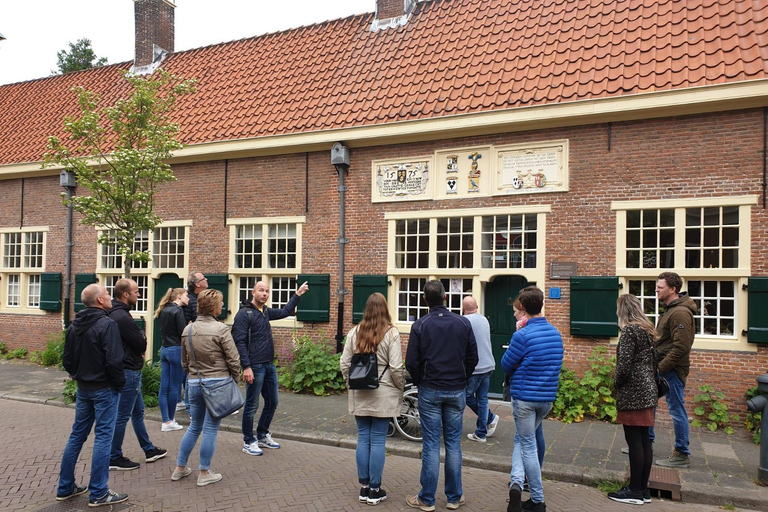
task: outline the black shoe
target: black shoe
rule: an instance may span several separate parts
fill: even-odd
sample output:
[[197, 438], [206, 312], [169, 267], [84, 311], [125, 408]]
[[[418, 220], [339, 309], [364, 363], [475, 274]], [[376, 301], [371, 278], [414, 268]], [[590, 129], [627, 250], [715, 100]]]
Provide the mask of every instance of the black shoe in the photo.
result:
[[109, 469], [112, 470], [118, 470], [125, 471], [138, 469], [140, 466], [140, 464], [132, 461], [124, 456], [122, 456], [117, 459], [110, 460]]
[[643, 495], [643, 502], [646, 503], [651, 503], [651, 494], [650, 489], [646, 488], [646, 489], [642, 491]]
[[76, 496], [83, 494], [87, 491], [87, 487], [82, 485], [82, 487], [75, 485], [73, 490], [71, 493], [64, 495], [58, 495], [57, 493], [56, 500], [59, 501], [64, 501]]
[[359, 497], [359, 502], [364, 503], [366, 503], [369, 495], [369, 487], [361, 487]]
[[128, 498], [128, 494], [119, 494], [115, 492], [110, 489], [105, 495], [99, 498], [91, 498], [89, 501], [89, 507], [95, 507], [125, 502]]
[[636, 492], [632, 491], [629, 487], [625, 487], [620, 490], [612, 493], [608, 493], [608, 497], [612, 500], [615, 501], [629, 504], [642, 505], [644, 500], [643, 494], [644, 493], [640, 491]]
[[531, 498], [522, 503], [521, 507], [523, 511], [536, 512], [546, 512], [546, 506], [544, 502], [535, 503]]
[[150, 450], [145, 451], [146, 461], [147, 463], [151, 463], [166, 456], [167, 454], [167, 450], [156, 447]]
[[387, 499], [387, 492], [382, 488], [377, 489], [370, 489], [368, 494], [367, 503], [369, 505], [376, 505], [383, 501]]
[[518, 484], [515, 483], [510, 486], [509, 493], [509, 503], [507, 507], [507, 512], [522, 512], [521, 503], [521, 496], [522, 490]]
[[526, 480], [523, 485], [522, 492], [530, 492], [530, 490], [529, 485], [527, 480]]

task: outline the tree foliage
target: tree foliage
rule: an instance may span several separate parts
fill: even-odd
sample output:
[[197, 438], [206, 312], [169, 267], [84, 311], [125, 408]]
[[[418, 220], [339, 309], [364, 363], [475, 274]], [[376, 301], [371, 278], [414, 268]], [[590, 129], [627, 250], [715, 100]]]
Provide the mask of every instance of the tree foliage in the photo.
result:
[[98, 58], [92, 48], [90, 39], [86, 38], [82, 38], [75, 43], [69, 43], [69, 51], [63, 50], [57, 52], [58, 64], [57, 62], [58, 72], [54, 70], [53, 74], [62, 74], [103, 66], [107, 64], [107, 58]]
[[66, 142], [54, 136], [49, 136], [43, 166], [58, 165], [75, 173], [78, 181], [91, 195], [76, 195], [71, 200], [74, 210], [82, 214], [81, 224], [104, 228], [98, 240], [101, 244], [115, 244], [117, 254], [123, 255], [125, 274], [129, 277], [131, 261], [149, 261], [149, 254], [134, 247], [135, 234], [145, 230], [151, 232], [162, 220], [154, 211], [157, 186], [176, 179], [167, 160], [175, 150], [181, 149], [182, 145], [176, 138], [180, 127], [169, 118], [180, 96], [195, 92], [195, 81], [182, 79], [158, 69], [153, 75], [146, 77], [125, 75], [132, 88], [131, 96], [118, 100], [112, 107], [99, 107], [100, 96], [81, 87], [73, 87], [81, 114], [77, 117], [65, 117], [64, 130], [69, 136]]

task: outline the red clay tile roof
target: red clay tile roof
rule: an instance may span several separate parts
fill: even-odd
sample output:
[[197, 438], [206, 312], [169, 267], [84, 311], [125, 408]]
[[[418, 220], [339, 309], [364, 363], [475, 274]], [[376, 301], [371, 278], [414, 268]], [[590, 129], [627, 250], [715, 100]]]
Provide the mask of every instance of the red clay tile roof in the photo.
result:
[[[432, 0], [418, 4], [408, 24], [402, 27], [370, 33], [372, 13], [243, 40], [171, 54], [162, 67], [178, 76], [199, 79], [199, 93], [182, 100], [175, 115], [182, 126], [182, 141], [187, 144], [343, 128], [633, 94], [768, 78], [768, 2], [761, 0]], [[71, 87], [77, 84], [102, 93], [107, 103], [127, 90], [117, 71], [129, 68], [130, 62], [106, 67], [0, 87], [0, 165], [41, 160], [47, 135], [61, 135], [62, 116], [76, 113]]]

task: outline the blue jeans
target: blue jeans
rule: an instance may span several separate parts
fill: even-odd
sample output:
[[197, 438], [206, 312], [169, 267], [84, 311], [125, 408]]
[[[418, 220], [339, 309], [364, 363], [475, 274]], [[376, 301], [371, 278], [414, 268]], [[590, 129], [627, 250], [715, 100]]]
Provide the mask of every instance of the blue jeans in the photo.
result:
[[275, 366], [271, 363], [264, 363], [251, 366], [254, 376], [252, 384], [246, 383], [246, 394], [242, 420], [242, 429], [244, 441], [247, 445], [256, 441], [253, 431], [253, 420], [259, 404], [259, 393], [264, 397], [264, 406], [258, 422], [256, 434], [260, 440], [269, 433], [269, 428], [278, 404], [278, 381]]
[[[190, 425], [185, 433], [181, 442], [177, 459], [177, 466], [186, 466], [190, 454], [202, 432], [203, 437], [200, 448], [200, 455], [199, 470], [206, 471], [210, 469], [212, 457], [215, 452], [220, 421], [212, 418], [205, 405], [200, 384], [196, 378], [187, 382], [187, 392], [190, 402]], [[206, 383], [214, 383], [225, 379], [205, 379]]]
[[493, 421], [494, 415], [489, 409], [488, 398], [488, 393], [492, 371], [483, 374], [473, 375], [469, 378], [468, 385], [466, 392], [466, 405], [478, 416], [475, 434], [478, 438], [484, 439], [487, 435], [487, 425]]
[[120, 394], [117, 409], [117, 415], [111, 447], [110, 460], [115, 460], [123, 455], [122, 447], [129, 418], [140, 446], [145, 452], [156, 448], [149, 439], [144, 422], [144, 405], [142, 393], [142, 370], [124, 370], [125, 384]]
[[358, 473], [359, 483], [375, 489], [380, 487], [381, 483], [386, 454], [385, 443], [390, 418], [384, 418], [365, 416], [355, 416], [358, 433], [358, 437], [356, 453], [356, 462]]
[[[689, 444], [689, 428], [688, 417], [684, 402], [685, 386], [674, 370], [663, 375], [669, 384], [670, 389], [666, 396], [666, 402], [673, 424], [675, 439], [675, 450], [686, 455], [690, 455]], [[653, 427], [649, 427], [649, 437], [653, 442], [655, 438], [655, 432]]]
[[421, 480], [422, 489], [419, 493], [420, 500], [428, 505], [434, 505], [440, 465], [440, 437], [442, 432], [445, 448], [445, 492], [448, 502], [457, 503], [463, 494], [461, 476], [462, 453], [461, 448], [461, 439], [463, 427], [463, 415], [466, 404], [466, 390], [450, 391], [439, 390], [419, 386], [418, 403], [423, 436]]
[[74, 490], [76, 484], [75, 477], [75, 467], [83, 445], [95, 423], [94, 433], [95, 437], [92, 456], [89, 489], [91, 498], [100, 498], [109, 491], [109, 451], [114, 429], [119, 393], [112, 387], [92, 391], [77, 389], [75, 419], [72, 430], [64, 451], [61, 463], [57, 495], [62, 496], [71, 494]]
[[158, 399], [158, 403], [163, 422], [167, 422], [173, 420], [175, 416], [175, 410], [180, 394], [181, 386], [184, 380], [185, 373], [181, 364], [181, 346], [174, 346], [172, 347], [162, 347], [160, 352], [161, 366], [161, 379]]
[[529, 402], [512, 398], [513, 414], [516, 430], [512, 460], [511, 480], [512, 484], [517, 484], [522, 488], [527, 475], [531, 498], [534, 503], [544, 502], [542, 479], [536, 437], [536, 431], [551, 408], [553, 402]]

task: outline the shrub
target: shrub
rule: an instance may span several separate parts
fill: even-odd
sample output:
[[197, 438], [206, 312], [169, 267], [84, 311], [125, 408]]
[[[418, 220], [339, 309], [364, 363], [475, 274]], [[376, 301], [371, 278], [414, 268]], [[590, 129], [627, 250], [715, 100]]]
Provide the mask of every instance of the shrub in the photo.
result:
[[[761, 438], [761, 412], [754, 413], [752, 412], [748, 412], [745, 421], [745, 428], [752, 433], [752, 439], [755, 444], [760, 444]], [[746, 399], [748, 400], [760, 394], [756, 385], [746, 391]]]
[[560, 375], [558, 393], [552, 409], [553, 415], [564, 423], [581, 422], [587, 416], [602, 420], [615, 421], [617, 414], [615, 400], [612, 395], [612, 382], [615, 369], [615, 356], [606, 356], [607, 348], [603, 346], [597, 346], [589, 357], [590, 367], [581, 379], [577, 379], [575, 372], [563, 365]]
[[8, 351], [6, 344], [4, 342], [0, 342], [0, 356], [4, 356]]
[[62, 392], [63, 400], [65, 404], [69, 404], [74, 403], [76, 399], [77, 387], [77, 383], [74, 379], [69, 379], [66, 383], [64, 388]]
[[304, 335], [294, 341], [294, 347], [291, 362], [279, 369], [279, 383], [284, 387], [295, 392], [311, 392], [320, 396], [340, 392], [346, 387], [339, 367], [340, 355], [333, 352], [332, 346], [327, 339], [322, 338], [317, 342], [312, 341], [308, 336]]
[[62, 332], [49, 334], [47, 340], [46, 347], [43, 351], [39, 353], [39, 358], [37, 362], [42, 365], [50, 367], [55, 365], [62, 369], [62, 363], [65, 338], [65, 331], [60, 331]]
[[5, 360], [19, 359], [23, 359], [27, 357], [28, 351], [25, 347], [21, 347], [7, 352], [4, 356]]
[[146, 407], [158, 407], [158, 400], [160, 384], [161, 367], [159, 363], [151, 364], [147, 362], [142, 369], [142, 392], [144, 403]]
[[692, 421], [692, 425], [698, 427], [702, 426], [702, 422], [700, 418], [703, 418], [708, 429], [713, 432], [719, 428], [723, 428], [727, 434], [732, 434], [734, 431], [730, 424], [731, 419], [738, 420], [738, 415], [728, 415], [728, 406], [721, 401], [726, 397], [723, 392], [716, 391], [709, 385], [703, 385], [698, 389], [702, 392], [694, 397], [694, 402], [700, 404], [694, 408], [694, 412], [697, 418]]

